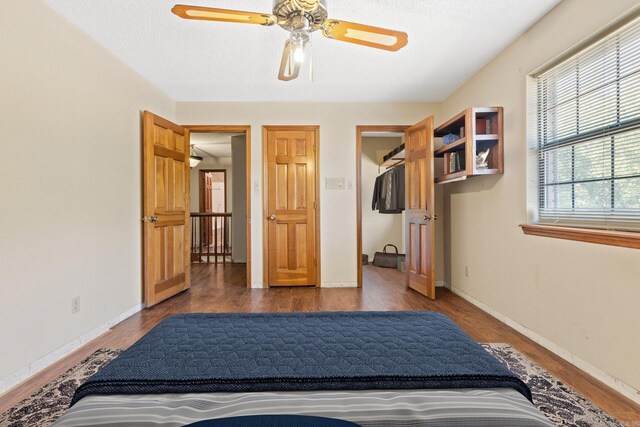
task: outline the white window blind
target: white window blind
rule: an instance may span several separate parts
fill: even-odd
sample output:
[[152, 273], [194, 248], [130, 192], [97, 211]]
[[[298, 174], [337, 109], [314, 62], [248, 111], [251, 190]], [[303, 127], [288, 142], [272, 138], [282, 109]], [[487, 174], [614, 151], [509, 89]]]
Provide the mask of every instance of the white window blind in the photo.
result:
[[619, 229], [640, 229], [640, 19], [637, 19], [556, 66], [536, 77], [537, 90], [538, 142], [537, 148], [539, 184], [539, 222], [546, 223]]

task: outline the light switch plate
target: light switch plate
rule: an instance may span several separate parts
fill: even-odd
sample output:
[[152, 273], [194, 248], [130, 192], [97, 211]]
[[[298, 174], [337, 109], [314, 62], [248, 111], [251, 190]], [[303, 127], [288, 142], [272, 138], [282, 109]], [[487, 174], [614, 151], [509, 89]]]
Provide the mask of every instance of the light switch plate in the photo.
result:
[[325, 179], [325, 189], [328, 190], [344, 190], [345, 188], [345, 181], [346, 181], [344, 177], [328, 177], [326, 178]]

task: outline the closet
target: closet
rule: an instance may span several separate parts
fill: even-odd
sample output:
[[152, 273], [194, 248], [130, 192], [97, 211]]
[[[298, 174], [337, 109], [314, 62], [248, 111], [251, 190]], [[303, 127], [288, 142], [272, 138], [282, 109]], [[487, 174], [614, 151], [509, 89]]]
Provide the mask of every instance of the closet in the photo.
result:
[[[404, 133], [377, 132], [379, 133], [367, 133], [362, 137], [361, 170], [362, 200], [362, 244], [363, 264], [372, 264], [375, 252], [382, 252], [387, 244], [395, 246], [400, 254], [404, 254], [405, 239], [404, 232], [405, 182], [404, 153]], [[394, 247], [387, 247], [388, 251], [395, 253]], [[401, 255], [399, 264], [401, 269], [403, 264]]]
[[[502, 174], [504, 169], [503, 138], [503, 107], [470, 107], [434, 128], [434, 118], [431, 116], [412, 126], [357, 126], [357, 153], [356, 170], [358, 175], [357, 198], [358, 285], [363, 287], [363, 266], [366, 258], [370, 263], [376, 251], [381, 251], [388, 242], [397, 246], [400, 253], [406, 252], [404, 280], [407, 286], [430, 298], [435, 300], [435, 223], [438, 219], [436, 213], [434, 184], [451, 184], [477, 176]], [[444, 197], [453, 193], [445, 190]]]

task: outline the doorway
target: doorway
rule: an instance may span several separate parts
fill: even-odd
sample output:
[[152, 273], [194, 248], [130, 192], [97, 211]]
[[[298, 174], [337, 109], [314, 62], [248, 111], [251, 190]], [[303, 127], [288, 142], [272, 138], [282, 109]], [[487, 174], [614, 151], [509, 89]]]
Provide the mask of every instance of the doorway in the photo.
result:
[[275, 286], [320, 286], [320, 215], [319, 196], [319, 126], [263, 126], [264, 212], [264, 283], [266, 287]]
[[223, 213], [227, 211], [227, 169], [199, 169], [199, 185], [200, 201], [199, 212], [206, 212]]
[[395, 253], [395, 247], [401, 255], [405, 253], [404, 210], [404, 192], [401, 188], [393, 191], [402, 191], [400, 204], [394, 203], [394, 206], [379, 206], [375, 204], [377, 189], [376, 182], [382, 183], [386, 174], [398, 173], [404, 183], [404, 153], [401, 149], [404, 142], [405, 131], [410, 126], [379, 126], [358, 126], [356, 130], [357, 134], [356, 147], [356, 186], [357, 208], [357, 278], [358, 288], [363, 286], [363, 265], [372, 263], [375, 252], [384, 250], [385, 245], [394, 245], [386, 248], [389, 252]]
[[[233, 262], [231, 234], [231, 216], [225, 216], [228, 212], [227, 197], [227, 169], [199, 169], [198, 185], [199, 189], [199, 213], [208, 215], [199, 216], [192, 226], [200, 229], [199, 241], [203, 244], [193, 246], [201, 251], [192, 251], [192, 262], [200, 262], [204, 261], [218, 263], [221, 256], [222, 263]], [[236, 256], [240, 255], [246, 259], [246, 253], [238, 254], [236, 249]], [[202, 250], [206, 248], [206, 252]]]
[[251, 141], [250, 126], [199, 126], [184, 126], [190, 133], [191, 155], [197, 157], [191, 168], [191, 262], [198, 264], [213, 264], [221, 266], [233, 264], [241, 266], [246, 264], [246, 286], [250, 288], [251, 280], [250, 198], [250, 147]]
[[362, 166], [363, 138], [369, 133], [389, 133], [404, 134], [404, 145], [401, 150], [394, 150], [385, 160], [385, 165], [396, 166], [395, 161], [404, 162], [405, 176], [405, 211], [404, 215], [405, 279], [406, 286], [430, 298], [435, 300], [435, 286], [434, 227], [433, 223], [437, 218], [435, 212], [433, 150], [434, 143], [433, 116], [431, 116], [412, 126], [356, 126], [356, 151], [357, 237], [358, 288], [363, 285], [362, 236], [363, 188], [362, 183]]

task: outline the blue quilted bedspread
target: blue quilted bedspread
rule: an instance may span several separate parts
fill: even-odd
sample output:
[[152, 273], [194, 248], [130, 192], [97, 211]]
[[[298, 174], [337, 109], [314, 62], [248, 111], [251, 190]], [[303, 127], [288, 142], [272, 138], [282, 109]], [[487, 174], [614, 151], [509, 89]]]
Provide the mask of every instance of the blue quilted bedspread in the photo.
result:
[[326, 312], [322, 313], [290, 313], [244, 314], [240, 313], [176, 315], [163, 321], [77, 389], [71, 405], [86, 396], [94, 394], [148, 394], [171, 393], [333, 390], [456, 388], [514, 388], [531, 400], [530, 390], [518, 377], [477, 344], [446, 316], [431, 312]]

